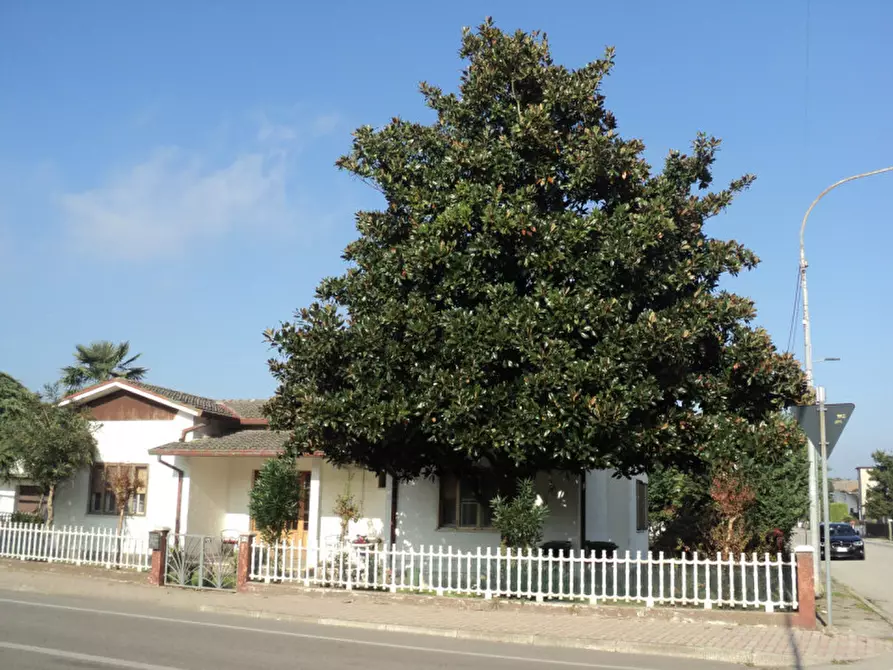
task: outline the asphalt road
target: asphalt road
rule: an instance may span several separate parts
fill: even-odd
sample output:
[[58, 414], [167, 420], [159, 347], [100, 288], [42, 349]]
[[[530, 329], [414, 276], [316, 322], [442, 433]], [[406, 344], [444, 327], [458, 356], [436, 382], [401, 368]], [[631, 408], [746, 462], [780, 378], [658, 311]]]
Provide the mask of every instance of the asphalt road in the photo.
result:
[[831, 573], [833, 577], [851, 588], [893, 617], [893, 547], [893, 543], [870, 539], [866, 544], [866, 557], [864, 561], [848, 560], [832, 560]]
[[165, 607], [127, 606], [101, 599], [64, 598], [0, 591], [0, 668], [20, 670], [102, 669], [119, 668], [134, 670], [230, 670], [252, 668], [398, 670], [420, 668], [454, 668], [458, 670], [499, 670], [531, 668], [585, 668], [609, 670], [700, 670], [736, 667], [719, 663], [577, 650], [445, 640], [418, 636], [270, 621], [258, 621], [236, 616], [200, 614]]

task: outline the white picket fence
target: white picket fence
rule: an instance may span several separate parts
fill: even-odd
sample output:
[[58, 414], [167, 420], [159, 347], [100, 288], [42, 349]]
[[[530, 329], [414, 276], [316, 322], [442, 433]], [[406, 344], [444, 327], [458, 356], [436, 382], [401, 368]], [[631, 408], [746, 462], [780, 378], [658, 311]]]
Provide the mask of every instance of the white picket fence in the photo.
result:
[[77, 565], [87, 565], [140, 570], [148, 570], [151, 552], [148, 547], [148, 537], [135, 537], [124, 533], [120, 534], [114, 529], [91, 528], [13, 523], [0, 523], [0, 558], [65, 563]]
[[300, 583], [304, 585], [450, 595], [516, 598], [543, 601], [619, 602], [711, 608], [751, 608], [793, 610], [798, 608], [796, 562], [794, 555], [707, 556], [696, 553], [667, 558], [663, 552], [642, 554], [571, 551], [565, 555], [544, 554], [542, 550], [530, 551], [488, 548], [462, 552], [448, 547], [405, 549], [383, 545], [349, 545], [323, 548], [284, 543], [269, 546], [257, 540], [252, 549], [249, 578], [255, 581]]

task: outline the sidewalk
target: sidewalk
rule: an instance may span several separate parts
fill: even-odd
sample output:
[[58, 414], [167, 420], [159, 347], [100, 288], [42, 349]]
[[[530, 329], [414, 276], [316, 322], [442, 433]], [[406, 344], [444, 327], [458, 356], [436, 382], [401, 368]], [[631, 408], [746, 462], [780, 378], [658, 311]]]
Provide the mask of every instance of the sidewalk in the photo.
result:
[[[242, 594], [149, 587], [144, 574], [43, 564], [0, 561], [0, 589], [156, 604], [196, 611], [242, 615], [250, 617], [429, 635], [455, 639], [468, 639], [704, 659], [769, 667], [795, 667], [848, 663], [893, 652], [893, 641], [845, 633], [829, 634], [771, 625], [751, 625], [721, 622], [722, 614], [699, 611], [644, 610], [631, 607], [576, 608], [535, 605], [508, 606], [504, 603], [460, 598], [377, 595], [342, 591], [308, 591], [282, 586], [261, 586], [253, 592]], [[766, 620], [744, 616], [741, 620]]]

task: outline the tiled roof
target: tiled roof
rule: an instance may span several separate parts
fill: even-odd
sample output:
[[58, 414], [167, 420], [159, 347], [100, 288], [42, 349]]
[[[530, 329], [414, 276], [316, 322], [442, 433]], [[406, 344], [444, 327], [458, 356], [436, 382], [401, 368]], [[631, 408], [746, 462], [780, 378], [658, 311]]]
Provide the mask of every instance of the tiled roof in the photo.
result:
[[858, 492], [859, 486], [857, 480], [849, 480], [842, 479], [838, 480], [830, 480], [834, 491], [852, 493]]
[[213, 414], [225, 417], [236, 418], [236, 414], [232, 411], [217, 401], [212, 399], [159, 386], [128, 380], [125, 383], [166, 398], [176, 403], [187, 405], [196, 409], [200, 410], [204, 413]]
[[268, 399], [228, 399], [220, 401], [242, 418], [249, 419], [261, 419], [266, 418], [261, 410]]
[[242, 430], [220, 437], [205, 437], [186, 442], [173, 442], [151, 449], [149, 453], [154, 455], [175, 454], [186, 452], [200, 452], [209, 455], [235, 455], [242, 454], [247, 455], [256, 454], [271, 455], [282, 452], [289, 433], [282, 431], [262, 430]]

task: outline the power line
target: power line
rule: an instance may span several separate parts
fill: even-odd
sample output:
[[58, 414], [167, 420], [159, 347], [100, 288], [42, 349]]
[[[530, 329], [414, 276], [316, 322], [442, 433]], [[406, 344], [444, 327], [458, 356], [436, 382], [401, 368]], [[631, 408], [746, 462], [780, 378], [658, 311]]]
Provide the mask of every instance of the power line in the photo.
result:
[[791, 352], [796, 344], [796, 320], [799, 312], [801, 299], [801, 271], [798, 265], [796, 280], [795, 292], [787, 342], [786, 352]]

